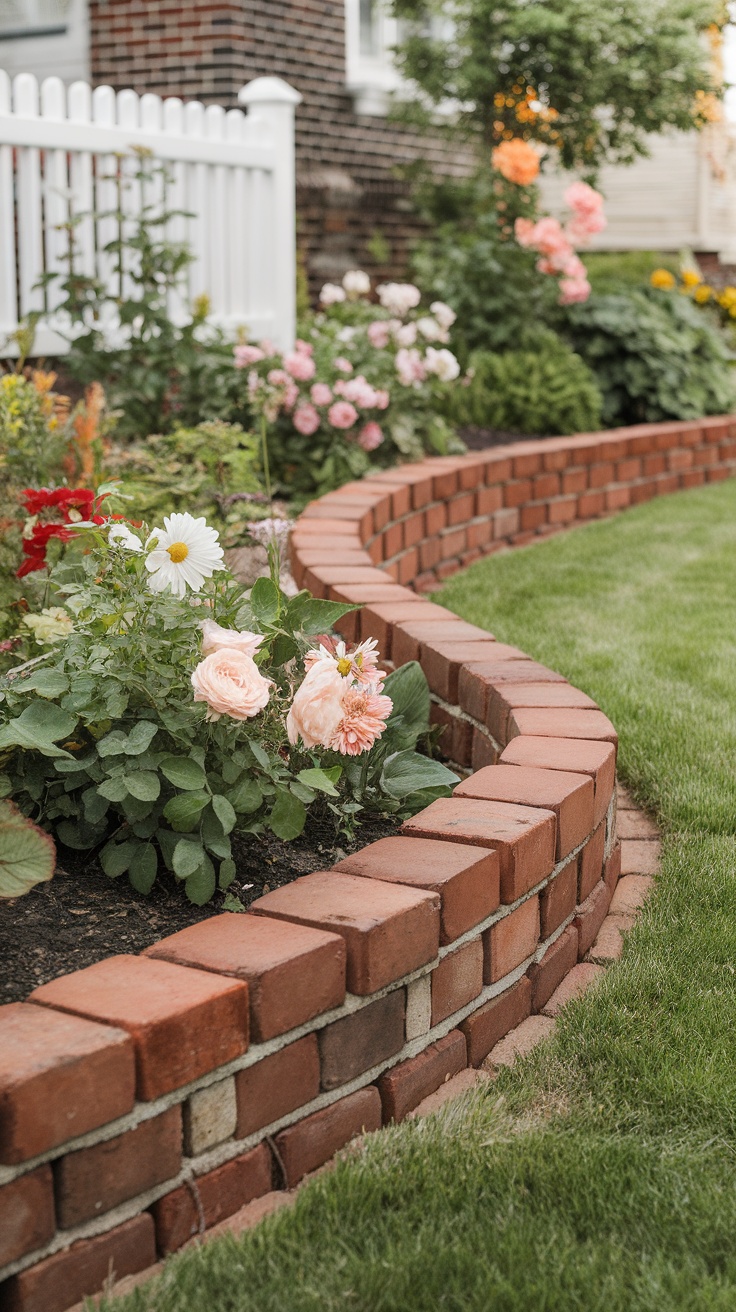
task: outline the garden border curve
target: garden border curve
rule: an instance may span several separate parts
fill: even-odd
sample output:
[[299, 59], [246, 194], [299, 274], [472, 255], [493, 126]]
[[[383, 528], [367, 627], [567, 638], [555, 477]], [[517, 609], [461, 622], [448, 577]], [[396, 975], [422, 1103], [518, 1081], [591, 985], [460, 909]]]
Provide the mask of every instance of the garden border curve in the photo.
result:
[[446, 755], [467, 775], [455, 791], [406, 823], [400, 836], [372, 844], [328, 872], [315, 873], [260, 899], [251, 916], [230, 916], [214, 948], [204, 921], [135, 957], [114, 958], [41, 987], [28, 1002], [0, 1008], [0, 1312], [61, 1312], [104, 1285], [111, 1263], [118, 1277], [141, 1270], [272, 1188], [289, 1188], [359, 1133], [402, 1118], [466, 1065], [479, 1066], [506, 1033], [543, 1007], [570, 970], [587, 955], [607, 911], [621, 866], [615, 826], [615, 729], [593, 702], [559, 676], [423, 597], [422, 592], [474, 558], [666, 493], [732, 476], [736, 471], [736, 417], [726, 416], [518, 444], [391, 469], [329, 494], [308, 506], [291, 536], [296, 581], [318, 596], [362, 605], [337, 625], [351, 641], [373, 636], [393, 666], [418, 659], [427, 676]]

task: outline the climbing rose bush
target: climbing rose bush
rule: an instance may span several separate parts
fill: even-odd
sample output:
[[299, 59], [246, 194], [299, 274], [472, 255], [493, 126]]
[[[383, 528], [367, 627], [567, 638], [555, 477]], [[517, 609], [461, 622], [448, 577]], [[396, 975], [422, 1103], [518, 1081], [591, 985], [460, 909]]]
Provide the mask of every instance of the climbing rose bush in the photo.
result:
[[582, 181], [576, 181], [565, 191], [565, 200], [572, 213], [564, 227], [556, 217], [547, 215], [535, 220], [519, 216], [515, 222], [514, 231], [518, 243], [539, 253], [537, 268], [540, 273], [552, 275], [559, 279], [559, 304], [564, 305], [585, 302], [592, 293], [585, 266], [575, 248], [587, 245], [595, 234], [605, 229], [606, 223], [602, 195]]
[[[87, 520], [65, 518], [63, 530], [74, 547], [47, 573], [52, 605], [23, 622], [34, 633], [36, 654], [0, 679], [0, 796], [10, 796], [23, 813], [68, 848], [99, 851], [102, 867], [112, 879], [125, 873], [138, 892], [147, 893], [164, 869], [181, 881], [190, 900], [200, 905], [231, 883], [237, 871], [232, 835], [258, 835], [268, 829], [285, 841], [299, 836], [312, 808], [332, 815], [336, 831], [351, 833], [363, 812], [413, 813], [457, 781], [449, 769], [414, 749], [429, 727], [429, 692], [420, 667], [412, 664], [386, 677], [373, 641], [351, 648], [328, 631], [352, 607], [315, 599], [305, 590], [290, 598], [280, 589], [278, 524], [268, 547], [272, 570], [246, 593], [226, 567], [217, 532], [202, 519], [180, 511], [152, 528], [97, 513]], [[92, 510], [100, 506], [100, 493], [84, 501]]]

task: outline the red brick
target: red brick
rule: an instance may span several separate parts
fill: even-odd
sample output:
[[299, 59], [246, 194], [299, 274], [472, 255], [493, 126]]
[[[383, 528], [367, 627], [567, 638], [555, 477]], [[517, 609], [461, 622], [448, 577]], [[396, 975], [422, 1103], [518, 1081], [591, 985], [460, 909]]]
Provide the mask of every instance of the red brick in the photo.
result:
[[412, 581], [419, 569], [419, 556], [416, 548], [412, 548], [407, 551], [399, 558], [398, 563], [399, 569], [398, 578], [399, 584], [406, 584]]
[[469, 1003], [481, 992], [483, 985], [483, 944], [480, 937], [465, 944], [443, 957], [431, 976], [431, 1025], [435, 1026]]
[[[520, 478], [537, 473], [542, 467], [542, 450], [536, 442], [531, 439], [528, 445], [533, 448], [514, 456], [512, 461], [514, 478]], [[528, 443], [522, 443], [523, 448]]]
[[[419, 550], [420, 567], [425, 573], [434, 569], [439, 563], [441, 558], [440, 543], [439, 538], [431, 538], [420, 543]], [[431, 590], [436, 587], [436, 580], [433, 575], [430, 578], [428, 586], [425, 590]], [[418, 587], [418, 583], [416, 579], [414, 581], [414, 587]]]
[[261, 1143], [246, 1153], [174, 1190], [157, 1201], [152, 1209], [156, 1230], [157, 1247], [162, 1256], [172, 1253], [200, 1233], [202, 1225], [206, 1231], [233, 1214], [253, 1200], [269, 1192], [272, 1187], [272, 1160], [267, 1144]]
[[616, 466], [615, 482], [624, 483], [631, 482], [641, 476], [642, 468], [642, 461], [638, 458], [632, 457], [619, 461]]
[[552, 945], [547, 950], [538, 963], [533, 963], [528, 972], [532, 985], [532, 1011], [540, 1012], [569, 971], [576, 966], [578, 958], [578, 932], [574, 925], [569, 925]]
[[46, 1244], [52, 1237], [55, 1231], [55, 1219], [52, 1170], [49, 1165], [43, 1165], [0, 1188], [0, 1267], [6, 1266], [24, 1255]]
[[440, 900], [438, 895], [377, 880], [369, 880], [339, 872], [316, 872], [268, 894], [253, 903], [251, 910], [256, 913], [309, 925], [342, 934], [347, 950], [347, 987], [353, 994], [370, 994], [432, 960], [437, 954], [439, 944]]
[[624, 839], [621, 844], [621, 873], [625, 875], [630, 874], [638, 874], [655, 875], [659, 872], [661, 853], [661, 843], [656, 840], [642, 840]]
[[496, 983], [518, 966], [534, 952], [539, 942], [540, 926], [539, 896], [535, 895], [524, 902], [484, 933], [485, 961], [484, 966], [484, 984]]
[[589, 475], [589, 484], [591, 489], [602, 488], [614, 481], [614, 465], [610, 462], [591, 465]]
[[540, 897], [541, 939], [545, 941], [573, 912], [577, 903], [578, 877], [578, 857], [571, 859], [555, 877], [541, 890]]
[[320, 1031], [318, 1036], [320, 1055], [322, 1089], [333, 1091], [398, 1053], [404, 1045], [405, 989], [397, 989], [353, 1013], [336, 1020]]
[[617, 745], [618, 739], [614, 727], [602, 711], [589, 709], [554, 708], [520, 708], [513, 711], [509, 719], [509, 733], [511, 737], [521, 735], [534, 736], [565, 737], [606, 741]]
[[381, 1097], [384, 1122], [399, 1122], [427, 1097], [466, 1066], [467, 1062], [465, 1036], [458, 1030], [453, 1030], [413, 1058], [399, 1064], [383, 1074], [378, 1081], [378, 1089]]
[[557, 498], [549, 504], [549, 522], [554, 525], [568, 523], [572, 522], [577, 516], [577, 497], [575, 496]]
[[486, 732], [477, 727], [473, 727], [471, 765], [474, 771], [496, 763], [498, 759], [498, 752], [491, 739]]
[[616, 486], [606, 490], [605, 496], [606, 500], [606, 509], [610, 511], [626, 508], [631, 504], [632, 497], [631, 488], [627, 486]]
[[236, 1136], [240, 1139], [274, 1123], [317, 1097], [320, 1089], [320, 1070], [317, 1034], [311, 1033], [236, 1073], [235, 1078], [237, 1106], [237, 1121]]
[[518, 531], [520, 515], [518, 509], [510, 507], [500, 510], [493, 516], [493, 532], [494, 540], [511, 538]]
[[440, 541], [440, 556], [443, 561], [458, 557], [467, 549], [467, 531], [464, 527], [448, 529], [441, 534]]
[[547, 522], [548, 514], [548, 508], [546, 503], [524, 504], [520, 509], [520, 524], [522, 530], [526, 530], [533, 531]]
[[0, 1007], [0, 1162], [13, 1165], [33, 1157], [119, 1117], [132, 1109], [135, 1097], [135, 1054], [131, 1038], [120, 1031], [23, 1003], [13, 1003]]
[[589, 895], [602, 876], [605, 841], [605, 822], [601, 822], [592, 836], [582, 849], [579, 860], [579, 879], [578, 902], [582, 903]]
[[458, 700], [462, 708], [482, 723], [486, 723], [491, 689], [511, 683], [566, 682], [561, 676], [522, 655], [518, 658], [492, 661], [464, 661], [458, 676]]
[[243, 983], [149, 958], [119, 955], [60, 978], [35, 990], [30, 997], [38, 1003], [112, 1024], [131, 1033], [136, 1048], [137, 1096], [147, 1102], [187, 1083], [243, 1054], [248, 1047], [248, 989]]
[[516, 663], [525, 659], [524, 654], [518, 648], [497, 642], [488, 634], [485, 640], [469, 641], [444, 641], [440, 638], [420, 645], [420, 662], [432, 690], [445, 700], [454, 703], [458, 703], [460, 671], [466, 663], [473, 666], [498, 663], [507, 661]]
[[577, 517], [581, 519], [593, 518], [605, 513], [605, 495], [601, 492], [594, 492], [592, 491], [581, 494], [578, 499], [577, 506]]
[[501, 486], [495, 486], [491, 487], [479, 488], [476, 497], [476, 513], [478, 516], [485, 515], [491, 515], [495, 512], [501, 509], [503, 502], [503, 495]]
[[592, 945], [607, 914], [612, 895], [602, 880], [579, 907], [573, 923], [578, 931], [579, 939], [578, 955], [581, 961]]
[[594, 779], [595, 791], [594, 823], [598, 823], [606, 814], [613, 792], [615, 780], [615, 750], [613, 746], [603, 742], [582, 739], [558, 738], [523, 735], [512, 739], [505, 748], [500, 758], [502, 763], [551, 769], [591, 775]]
[[341, 936], [299, 925], [285, 926], [283, 922], [249, 915], [224, 913], [200, 922], [154, 944], [145, 955], [247, 981], [253, 1039], [262, 1042], [288, 1031], [341, 1004], [345, 995], [345, 945]]
[[559, 474], [552, 472], [546, 472], [534, 478], [533, 483], [532, 495], [534, 500], [545, 500], [558, 495], [560, 491], [560, 479]]
[[419, 619], [430, 620], [438, 609], [433, 603], [424, 601], [415, 596], [411, 603], [401, 600], [366, 604], [360, 615], [360, 629], [362, 638], [373, 637], [378, 643], [379, 650], [384, 660], [392, 660], [393, 629], [396, 624], [406, 619], [410, 610]]
[[325, 598], [331, 586], [347, 586], [351, 584], [364, 584], [385, 582], [385, 572], [375, 568], [336, 564], [307, 567], [303, 585], [319, 598]]
[[487, 642], [493, 638], [485, 630], [459, 619], [449, 611], [437, 607], [437, 617], [428, 620], [414, 616], [413, 612], [397, 626], [394, 635], [394, 642], [392, 659], [396, 665], [419, 659], [420, 645], [433, 642], [438, 643]]
[[344, 859], [334, 868], [349, 874], [422, 888], [439, 895], [441, 902], [440, 943], [449, 944], [496, 910], [500, 900], [500, 865], [498, 852], [465, 845], [397, 835], [378, 840]]
[[293, 1188], [303, 1176], [318, 1168], [351, 1140], [365, 1132], [377, 1130], [381, 1125], [381, 1101], [378, 1089], [373, 1085], [355, 1092], [283, 1130], [275, 1138], [275, 1145], [285, 1169], [287, 1188]]
[[467, 527], [468, 543], [469, 548], [484, 548], [492, 541], [492, 525], [488, 519], [472, 521]]
[[416, 512], [407, 518], [404, 522], [404, 539], [407, 546], [417, 545], [425, 536], [425, 512]]
[[447, 504], [448, 510], [448, 525], [454, 525], [463, 524], [472, 519], [475, 513], [475, 498], [473, 492], [464, 492], [452, 498]]
[[519, 981], [484, 1005], [463, 1021], [459, 1028], [466, 1038], [468, 1054], [468, 1065], [478, 1067], [498, 1041], [530, 1015], [531, 1003], [531, 985], [527, 976], [523, 976]]
[[577, 495], [586, 491], [588, 484], [588, 471], [584, 468], [574, 468], [565, 470], [562, 475], [561, 486], [561, 492], [565, 495], [575, 494]]
[[621, 844], [617, 842], [604, 866], [604, 881], [611, 894], [615, 892], [621, 873]]
[[595, 702], [585, 694], [566, 682], [550, 680], [544, 683], [507, 681], [490, 689], [486, 714], [486, 723], [498, 741], [507, 741], [510, 713], [523, 708], [548, 708], [557, 707], [581, 709], [597, 709]]
[[580, 997], [604, 972], [604, 967], [586, 962], [575, 965], [572, 970], [568, 972], [559, 986], [543, 1008], [543, 1014], [550, 1017], [556, 1017], [562, 1009], [572, 1001]]
[[[326, 543], [318, 548], [305, 548], [300, 551], [298, 560], [303, 568], [331, 564], [335, 558], [335, 551], [331, 543]], [[341, 549], [339, 555], [342, 564], [354, 566], [371, 567], [372, 558], [369, 552], [356, 549], [349, 550]], [[383, 558], [379, 554], [379, 560]]]
[[555, 859], [556, 819], [554, 813], [543, 809], [462, 797], [437, 799], [403, 825], [403, 831], [412, 835], [433, 837], [492, 848], [499, 851], [501, 867], [501, 900], [506, 903], [514, 901], [552, 871]]
[[147, 1269], [155, 1263], [156, 1257], [153, 1218], [146, 1212], [93, 1239], [85, 1239], [10, 1278], [2, 1287], [2, 1312], [65, 1312], [85, 1297], [98, 1293], [113, 1271], [116, 1279]]
[[477, 772], [455, 788], [454, 796], [473, 797], [538, 807], [555, 812], [557, 819], [556, 857], [559, 861], [575, 848], [590, 833], [593, 826], [594, 786], [589, 776], [558, 771], [500, 764]]
[[93, 1217], [103, 1215], [121, 1203], [176, 1176], [181, 1168], [182, 1154], [182, 1108], [178, 1105], [116, 1137], [66, 1155], [55, 1166], [56, 1199], [60, 1229], [69, 1229]]
[[447, 525], [447, 507], [444, 503], [439, 503], [428, 506], [424, 513], [425, 519], [425, 533], [426, 537], [436, 537]]
[[663, 473], [667, 467], [666, 457], [662, 454], [650, 454], [645, 457], [643, 461], [643, 473], [647, 476], [653, 476]]
[[504, 506], [507, 508], [514, 508], [519, 507], [529, 501], [531, 497], [531, 479], [522, 479], [506, 483], [504, 487]]

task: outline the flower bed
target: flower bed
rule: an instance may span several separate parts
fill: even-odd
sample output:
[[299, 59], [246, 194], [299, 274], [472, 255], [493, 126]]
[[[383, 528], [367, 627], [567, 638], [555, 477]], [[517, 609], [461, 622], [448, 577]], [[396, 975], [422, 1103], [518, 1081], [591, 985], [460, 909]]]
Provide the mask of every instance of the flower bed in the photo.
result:
[[560, 677], [413, 592], [486, 551], [677, 488], [732, 475], [736, 466], [736, 420], [726, 417], [689, 424], [662, 424], [540, 443], [404, 467], [342, 490], [308, 508], [293, 539], [294, 569], [318, 595], [366, 604], [339, 622], [351, 637], [375, 637], [396, 667], [418, 657], [429, 681], [449, 757], [474, 772], [455, 791], [406, 822], [400, 834], [259, 899], [249, 914], [210, 918], [136, 956], [116, 957], [50, 983], [0, 1014], [0, 1217], [3, 1312], [60, 1312], [102, 1285], [111, 1262], [118, 1276], [143, 1268], [258, 1195], [294, 1183], [357, 1134], [403, 1116], [465, 1064], [478, 1065], [507, 1031], [544, 1005], [570, 968], [589, 951], [618, 877], [614, 792], [616, 733], [601, 711]]

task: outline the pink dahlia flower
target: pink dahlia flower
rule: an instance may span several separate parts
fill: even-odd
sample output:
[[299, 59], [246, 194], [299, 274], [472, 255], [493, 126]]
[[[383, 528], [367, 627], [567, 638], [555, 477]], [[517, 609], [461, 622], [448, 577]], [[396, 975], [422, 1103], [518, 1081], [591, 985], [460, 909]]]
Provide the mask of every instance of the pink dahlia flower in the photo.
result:
[[355, 756], [370, 750], [383, 733], [393, 707], [392, 699], [369, 688], [346, 688], [342, 698], [342, 716], [333, 733], [329, 744], [330, 748], [344, 755]]

